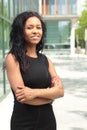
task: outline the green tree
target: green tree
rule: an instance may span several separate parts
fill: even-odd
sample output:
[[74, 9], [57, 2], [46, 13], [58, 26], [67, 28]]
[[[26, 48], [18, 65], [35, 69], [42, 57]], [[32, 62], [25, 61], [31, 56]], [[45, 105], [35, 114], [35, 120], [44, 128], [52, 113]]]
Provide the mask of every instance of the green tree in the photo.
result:
[[85, 42], [84, 38], [85, 32], [85, 28], [87, 28], [87, 0], [85, 0], [84, 9], [82, 12], [81, 16], [79, 20], [79, 25], [78, 23], [79, 28], [76, 29], [76, 31], [75, 35], [77, 36], [78, 34], [78, 38], [79, 44], [82, 48], [85, 48]]

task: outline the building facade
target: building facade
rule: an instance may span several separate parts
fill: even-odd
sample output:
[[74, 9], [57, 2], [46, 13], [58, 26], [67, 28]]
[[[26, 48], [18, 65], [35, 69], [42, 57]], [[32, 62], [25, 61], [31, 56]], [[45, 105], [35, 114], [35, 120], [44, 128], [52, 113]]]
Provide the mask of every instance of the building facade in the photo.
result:
[[38, 12], [38, 1], [35, 2], [35, 0], [0, 0], [0, 101], [4, 95], [5, 96], [8, 93], [10, 89], [9, 84], [8, 84], [6, 75], [4, 67], [4, 62], [6, 54], [9, 48], [9, 37], [10, 27], [13, 19], [18, 13], [29, 10], [33, 10]]
[[68, 53], [72, 53], [72, 49], [74, 49], [74, 45], [72, 39], [73, 37], [74, 39], [73, 34], [74, 33], [73, 30], [74, 25], [78, 20], [79, 16], [78, 15], [78, 7], [77, 9], [78, 5], [77, 4], [78, 0], [40, 0], [39, 4], [40, 6], [39, 10], [40, 14], [42, 14], [46, 23], [47, 27], [47, 39], [46, 43], [45, 48], [50, 49], [56, 49], [62, 51], [62, 49], [67, 51]]

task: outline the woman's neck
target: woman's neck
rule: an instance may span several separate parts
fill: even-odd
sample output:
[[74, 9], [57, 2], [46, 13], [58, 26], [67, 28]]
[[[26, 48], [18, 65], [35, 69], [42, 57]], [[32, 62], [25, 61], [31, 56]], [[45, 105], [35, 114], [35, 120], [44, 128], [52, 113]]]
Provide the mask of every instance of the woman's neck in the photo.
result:
[[33, 57], [37, 57], [36, 47], [34, 46], [32, 47], [27, 47], [27, 53], [25, 53], [29, 56]]

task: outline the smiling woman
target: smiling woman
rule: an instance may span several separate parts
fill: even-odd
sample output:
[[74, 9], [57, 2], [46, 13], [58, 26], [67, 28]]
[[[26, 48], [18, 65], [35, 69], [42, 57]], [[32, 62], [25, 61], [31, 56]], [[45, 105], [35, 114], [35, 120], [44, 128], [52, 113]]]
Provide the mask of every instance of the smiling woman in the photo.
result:
[[[42, 37], [42, 26], [40, 20], [36, 17], [32, 17], [28, 19], [25, 23], [24, 31], [25, 37], [25, 38], [27, 42], [27, 43], [31, 44], [29, 43], [34, 44], [38, 44], [40, 41]], [[28, 45], [29, 44], [27, 44], [27, 45]]]
[[5, 63], [6, 65], [7, 75], [14, 97], [14, 106], [12, 115], [11, 120], [11, 130], [56, 130], [56, 122], [55, 117], [52, 106], [52, 102], [57, 98], [61, 97], [65, 94], [64, 93], [62, 82], [56, 72], [53, 64], [49, 58], [48, 58], [43, 54], [41, 52], [43, 48], [45, 40], [46, 32], [46, 27], [40, 15], [36, 12], [23, 12], [16, 17], [13, 22], [11, 31], [10, 36], [10, 45], [11, 47], [9, 52], [7, 56], [6, 57]]

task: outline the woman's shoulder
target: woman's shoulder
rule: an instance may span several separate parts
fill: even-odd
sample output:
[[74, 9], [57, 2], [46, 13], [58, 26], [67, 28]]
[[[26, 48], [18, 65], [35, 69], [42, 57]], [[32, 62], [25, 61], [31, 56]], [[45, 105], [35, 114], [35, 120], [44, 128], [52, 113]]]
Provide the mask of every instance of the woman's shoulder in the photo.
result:
[[12, 53], [8, 53], [5, 59], [5, 66], [17, 65], [18, 63], [15, 57]]
[[6, 56], [5, 61], [11, 61], [16, 60], [14, 55], [12, 53], [8, 53]]

